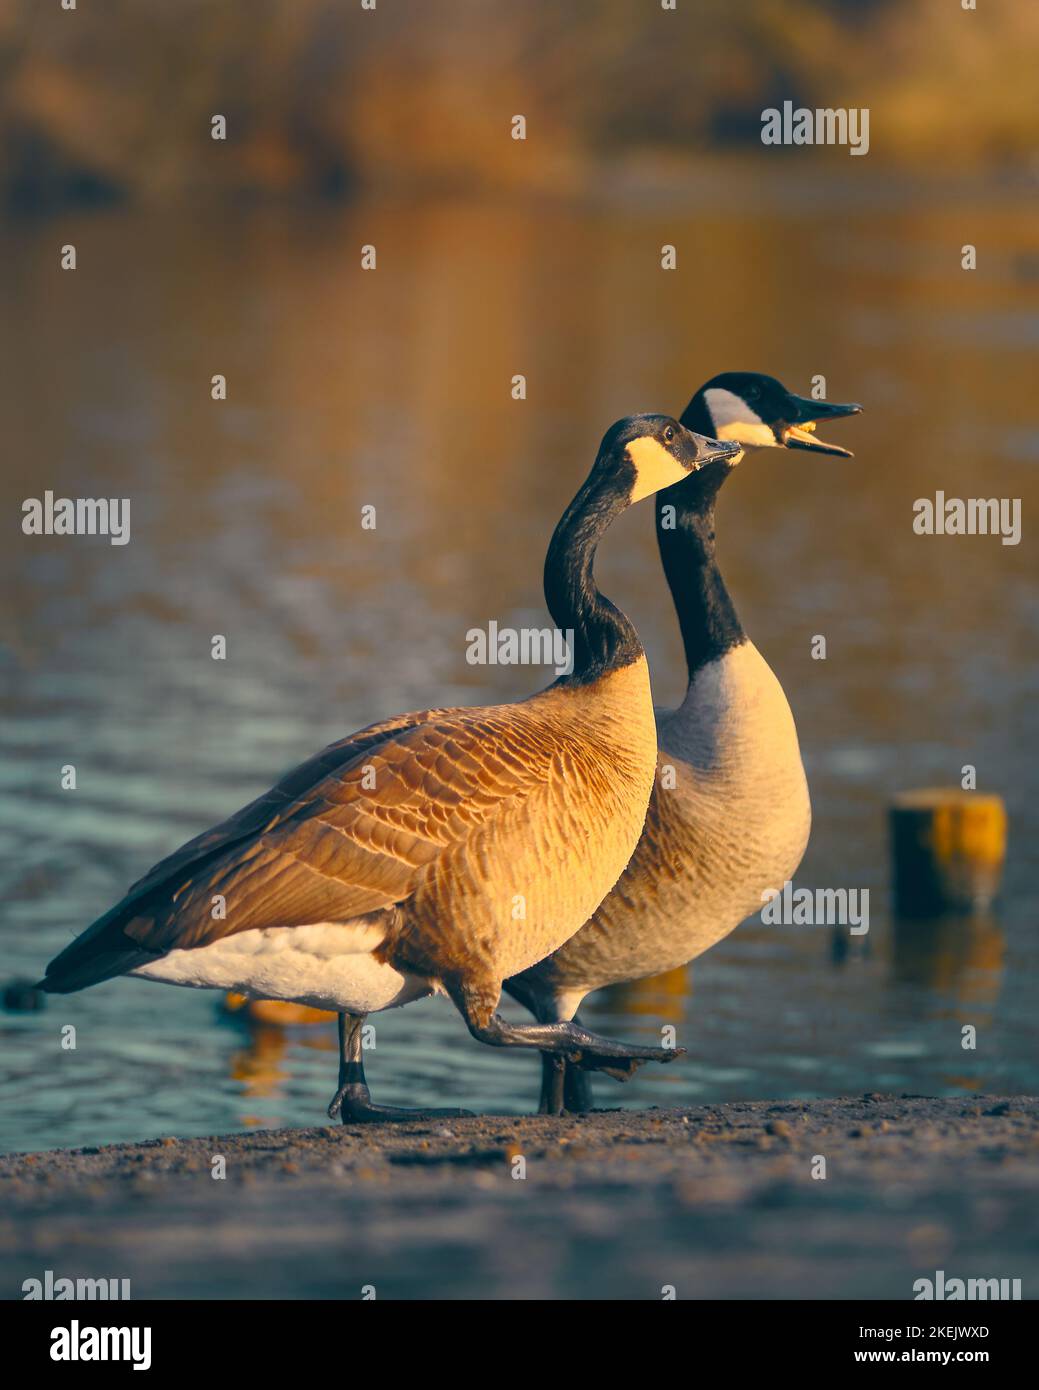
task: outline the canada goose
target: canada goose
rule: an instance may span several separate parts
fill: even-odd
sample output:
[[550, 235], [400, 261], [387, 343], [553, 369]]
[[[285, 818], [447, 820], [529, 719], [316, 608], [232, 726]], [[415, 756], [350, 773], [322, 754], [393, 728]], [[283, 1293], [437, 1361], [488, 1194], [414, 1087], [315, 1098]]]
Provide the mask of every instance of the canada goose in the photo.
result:
[[597, 589], [591, 572], [597, 544], [611, 522], [630, 504], [716, 460], [737, 454], [739, 445], [701, 438], [665, 415], [623, 418], [605, 434], [592, 470], [555, 530], [544, 566], [545, 595], [555, 623], [573, 632], [572, 670], [547, 689], [519, 703], [479, 708], [429, 709], [380, 722], [330, 746], [288, 774], [270, 791], [158, 864], [49, 964], [42, 989], [63, 994], [123, 974], [330, 1009], [339, 1014], [340, 1075], [329, 1113], [348, 1121], [407, 1118], [419, 1113], [372, 1105], [362, 1066], [361, 1027], [365, 1015], [441, 991], [452, 999], [475, 1037], [487, 1044], [556, 1050], [588, 1065], [624, 1070], [643, 1060], [671, 1061], [673, 1050], [631, 1047], [595, 1035], [568, 1021], [515, 1026], [496, 1015], [503, 980], [550, 953], [588, 918], [630, 859], [644, 820], [655, 768], [656, 740], [646, 659], [633, 625]]
[[[659, 764], [642, 837], [626, 871], [586, 925], [553, 954], [504, 987], [542, 1021], [573, 1019], [585, 995], [604, 986], [663, 973], [693, 960], [761, 906], [763, 891], [782, 885], [796, 870], [808, 841], [811, 806], [794, 721], [783, 689], [744, 631], [715, 560], [714, 500], [742, 455], [719, 460], [662, 493], [657, 506], [657, 540], [679, 620], [690, 680], [680, 708], [658, 713]], [[695, 394], [680, 419], [687, 427], [752, 448], [781, 447], [851, 457], [848, 450], [821, 442], [813, 433], [818, 422], [859, 412], [862, 408], [797, 397], [773, 378], [755, 373], [727, 373], [714, 378]], [[591, 1099], [589, 1078], [567, 1067], [564, 1056], [544, 1054], [541, 1112], [588, 1109]]]

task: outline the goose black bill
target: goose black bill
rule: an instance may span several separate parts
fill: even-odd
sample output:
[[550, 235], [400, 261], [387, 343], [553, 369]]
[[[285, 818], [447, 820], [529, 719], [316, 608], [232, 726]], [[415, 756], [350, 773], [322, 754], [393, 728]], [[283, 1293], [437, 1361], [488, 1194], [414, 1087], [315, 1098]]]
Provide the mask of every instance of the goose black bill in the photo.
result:
[[853, 456], [852, 452], [844, 447], [826, 442], [816, 437], [815, 432], [817, 426], [842, 417], [861, 413], [862, 407], [857, 403], [835, 403], [790, 395], [788, 417], [775, 426], [776, 439], [783, 447], [849, 458]]

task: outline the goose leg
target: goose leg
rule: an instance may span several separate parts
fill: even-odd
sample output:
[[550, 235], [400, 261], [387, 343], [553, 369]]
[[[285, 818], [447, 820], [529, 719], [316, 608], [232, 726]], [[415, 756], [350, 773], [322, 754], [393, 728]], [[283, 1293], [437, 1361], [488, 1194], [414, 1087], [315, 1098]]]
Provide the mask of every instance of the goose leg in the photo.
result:
[[[565, 1056], [551, 1053], [542, 1053], [542, 1087], [538, 1113], [556, 1115], [565, 1113], [578, 1114], [588, 1113], [593, 1107], [591, 1080], [586, 1071], [570, 1063]], [[580, 1020], [575, 1016], [573, 1021], [580, 1026]]]
[[[554, 1115], [589, 1113], [593, 1107], [593, 1095], [590, 1080], [587, 1071], [569, 1061], [564, 1055], [542, 1052], [542, 1083], [538, 1114]], [[621, 1079], [628, 1079], [631, 1073], [625, 1070]]]
[[538, 1114], [561, 1115], [564, 1110], [564, 1093], [567, 1062], [565, 1057], [557, 1054], [543, 1052], [541, 1056], [542, 1068], [542, 1082]]
[[483, 1021], [463, 1008], [471, 1035], [490, 1046], [534, 1048], [546, 1053], [559, 1054], [583, 1068], [605, 1071], [609, 1074], [623, 1078], [631, 1075], [644, 1061], [671, 1062], [686, 1050], [631, 1045], [596, 1034], [573, 1022], [513, 1024], [493, 1012]]
[[365, 1016], [339, 1013], [338, 1026], [340, 1057], [338, 1089], [328, 1109], [328, 1116], [334, 1119], [338, 1113], [343, 1123], [382, 1123], [441, 1118], [459, 1118], [473, 1113], [459, 1109], [415, 1109], [377, 1105], [372, 1102], [364, 1073], [361, 1031]]
[[585, 1070], [567, 1063], [565, 1071], [564, 1090], [564, 1108], [568, 1113], [581, 1114], [590, 1112], [594, 1106], [594, 1097], [590, 1074]]

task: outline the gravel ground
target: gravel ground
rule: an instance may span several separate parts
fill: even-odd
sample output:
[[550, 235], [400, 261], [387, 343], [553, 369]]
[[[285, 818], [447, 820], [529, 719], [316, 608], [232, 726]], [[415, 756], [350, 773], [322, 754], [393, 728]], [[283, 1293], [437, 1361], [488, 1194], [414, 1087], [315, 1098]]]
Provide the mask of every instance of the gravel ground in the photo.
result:
[[[640, 1112], [605, 1111], [582, 1117], [481, 1117], [383, 1127], [331, 1126], [0, 1157], [0, 1292], [17, 1299], [28, 1277], [131, 1277], [134, 1298], [290, 1297], [359, 1299], [370, 1285], [378, 1298], [659, 1298], [668, 1284], [682, 1297], [912, 1298], [914, 1279], [935, 1276], [1020, 1278], [1026, 1300], [1039, 1291], [1039, 1100], [1023, 1097], [934, 1099], [869, 1095], [859, 1099], [789, 1103], [762, 1102]], [[825, 1180], [811, 1176], [819, 1154], [826, 1160]], [[212, 1176], [218, 1154], [227, 1162], [223, 1181]]]

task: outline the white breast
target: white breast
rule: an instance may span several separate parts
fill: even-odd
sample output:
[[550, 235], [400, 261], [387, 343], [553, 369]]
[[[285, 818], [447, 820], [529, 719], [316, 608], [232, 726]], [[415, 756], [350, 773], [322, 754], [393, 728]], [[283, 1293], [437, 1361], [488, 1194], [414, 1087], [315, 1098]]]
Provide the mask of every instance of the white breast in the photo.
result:
[[792, 715], [778, 680], [752, 644], [745, 642], [698, 672], [680, 709], [658, 715], [659, 744], [657, 778], [643, 836], [622, 878], [579, 933], [531, 972], [535, 991], [546, 1000], [545, 1016], [570, 1017], [586, 993], [603, 986], [667, 972], [697, 957], [760, 907], [762, 891], [779, 886], [795, 872], [808, 840], [811, 806]]
[[672, 792], [660, 791], [661, 796], [675, 795], [688, 836], [689, 872], [676, 878], [672, 901], [661, 904], [679, 915], [673, 931], [679, 946], [674, 964], [694, 958], [761, 906], [761, 893], [793, 876], [807, 846], [811, 821], [810, 801], [793, 716], [779, 681], [753, 644], [747, 640], [698, 672], [680, 708], [659, 720], [660, 762], [674, 764], [677, 783]]
[[748, 778], [759, 772], [802, 767], [794, 720], [785, 693], [773, 672], [752, 642], [745, 640], [697, 672], [681, 705], [674, 711], [658, 711], [658, 738], [660, 745], [679, 755], [688, 764], [719, 784], [746, 789]]

